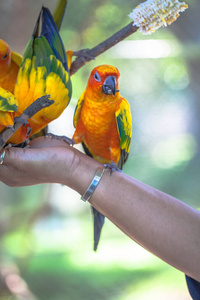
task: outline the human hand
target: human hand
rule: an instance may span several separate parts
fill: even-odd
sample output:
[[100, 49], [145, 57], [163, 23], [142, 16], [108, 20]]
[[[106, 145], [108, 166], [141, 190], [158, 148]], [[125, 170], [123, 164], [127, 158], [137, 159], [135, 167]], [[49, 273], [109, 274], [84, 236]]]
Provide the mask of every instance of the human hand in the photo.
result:
[[70, 186], [71, 172], [73, 172], [73, 168], [72, 166], [76, 160], [75, 155], [78, 159], [79, 151], [78, 151], [63, 141], [58, 140], [45, 137], [41, 137], [34, 140], [30, 143], [30, 148], [21, 148], [13, 147], [6, 149], [6, 152], [3, 163], [0, 167], [0, 180], [9, 186], [13, 187], [33, 185], [43, 183], [61, 183]]

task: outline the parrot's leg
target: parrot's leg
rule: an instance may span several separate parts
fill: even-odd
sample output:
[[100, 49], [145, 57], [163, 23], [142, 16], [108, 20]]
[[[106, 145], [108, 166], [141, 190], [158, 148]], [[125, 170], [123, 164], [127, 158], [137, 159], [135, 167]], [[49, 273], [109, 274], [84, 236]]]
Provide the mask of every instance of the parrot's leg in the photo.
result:
[[110, 165], [109, 163], [105, 163], [104, 166], [106, 169], [110, 169], [110, 174], [111, 176], [113, 172], [116, 171], [122, 172], [122, 170], [118, 168], [116, 164], [112, 161], [111, 161]]
[[75, 144], [75, 141], [73, 139], [69, 138], [66, 136], [61, 136], [55, 135], [51, 133], [48, 133], [44, 136], [49, 137], [52, 139], [55, 139], [63, 141], [72, 146], [76, 145]]
[[14, 132], [15, 132], [14, 127], [12, 124], [11, 126], [7, 126], [7, 128], [9, 128]]
[[30, 140], [28, 139], [26, 140], [22, 143], [18, 144], [10, 143], [5, 146], [5, 149], [8, 149], [12, 147], [28, 148], [31, 146], [29, 144]]
[[14, 122], [16, 123], [20, 122], [18, 123], [23, 123], [23, 126], [27, 125], [28, 123], [29, 125], [29, 122], [19, 117], [14, 117]]

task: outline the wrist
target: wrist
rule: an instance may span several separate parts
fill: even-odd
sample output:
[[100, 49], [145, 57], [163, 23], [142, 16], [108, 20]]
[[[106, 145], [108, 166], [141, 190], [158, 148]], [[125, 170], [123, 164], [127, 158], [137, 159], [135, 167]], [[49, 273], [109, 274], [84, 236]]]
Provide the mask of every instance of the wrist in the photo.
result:
[[98, 167], [103, 168], [103, 165], [92, 158], [75, 149], [74, 150], [74, 158], [71, 165], [70, 170], [70, 187], [78, 192], [81, 196], [85, 193], [94, 177]]

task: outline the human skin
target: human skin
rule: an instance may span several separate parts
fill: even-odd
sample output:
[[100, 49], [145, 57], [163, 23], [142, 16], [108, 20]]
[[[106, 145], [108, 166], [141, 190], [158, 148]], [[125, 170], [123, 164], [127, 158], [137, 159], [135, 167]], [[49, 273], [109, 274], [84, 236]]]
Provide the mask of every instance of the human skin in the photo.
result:
[[[110, 177], [110, 171], [106, 169], [98, 186], [89, 200], [90, 204], [108, 218], [127, 235], [149, 251], [157, 256], [169, 264], [197, 280], [200, 281], [200, 242], [199, 236], [200, 226], [200, 212], [175, 198], [143, 183], [121, 172], [115, 171]], [[0, 180], [11, 187], [33, 185], [43, 183], [61, 183], [77, 191], [80, 195], [84, 194], [93, 178], [98, 167], [103, 167], [103, 165], [62, 141], [48, 138], [38, 138], [33, 141], [30, 148], [23, 149], [19, 148], [11, 148], [7, 149], [3, 164], [0, 167]]]

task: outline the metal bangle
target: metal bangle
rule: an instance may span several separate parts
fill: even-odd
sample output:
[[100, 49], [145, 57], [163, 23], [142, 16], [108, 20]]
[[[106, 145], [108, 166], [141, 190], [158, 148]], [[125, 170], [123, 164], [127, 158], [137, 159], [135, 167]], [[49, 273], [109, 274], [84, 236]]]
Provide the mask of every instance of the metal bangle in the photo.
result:
[[105, 169], [99, 168], [98, 168], [93, 179], [85, 193], [81, 198], [84, 202], [88, 201], [94, 192], [98, 185], [104, 173]]
[[0, 154], [0, 165], [2, 165], [4, 161], [5, 154], [5, 150], [4, 148]]

